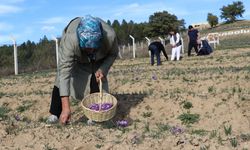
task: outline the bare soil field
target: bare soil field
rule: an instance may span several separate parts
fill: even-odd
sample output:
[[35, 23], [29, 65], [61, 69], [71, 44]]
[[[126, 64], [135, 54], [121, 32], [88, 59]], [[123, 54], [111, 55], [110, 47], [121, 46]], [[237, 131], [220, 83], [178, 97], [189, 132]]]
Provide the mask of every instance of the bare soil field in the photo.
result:
[[[162, 66], [151, 66], [149, 62], [149, 58], [138, 58], [134, 60], [117, 60], [111, 69], [109, 76], [110, 93], [116, 97], [118, 101], [117, 113], [114, 118], [106, 122], [88, 124], [88, 119], [84, 116], [82, 108], [79, 101], [71, 100], [72, 110], [72, 118], [70, 124], [64, 126], [59, 124], [47, 124], [46, 119], [49, 115], [50, 99], [56, 72], [51, 71], [18, 75], [18, 76], [1, 77], [0, 82], [0, 149], [7, 150], [107, 150], [194, 150], [229, 150], [233, 149], [244, 150], [250, 149], [250, 48], [246, 49], [234, 49], [215, 51], [211, 56], [199, 56], [185, 57], [180, 61], [163, 61]], [[125, 127], [119, 127], [115, 122], [119, 120], [127, 120], [130, 124]]]

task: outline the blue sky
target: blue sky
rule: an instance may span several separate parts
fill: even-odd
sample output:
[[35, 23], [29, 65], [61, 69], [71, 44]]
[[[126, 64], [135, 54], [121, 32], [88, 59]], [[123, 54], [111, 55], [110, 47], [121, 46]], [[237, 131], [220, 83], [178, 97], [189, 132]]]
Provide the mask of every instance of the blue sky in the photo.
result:
[[[176, 15], [180, 19], [184, 19], [186, 23], [186, 26], [193, 23], [199, 23], [206, 22], [207, 16], [209, 12], [219, 17], [221, 13], [220, 8], [225, 5], [232, 4], [233, 0], [159, 0], [94, 0], [19, 0], [0, 0], [0, 45], [7, 44], [11, 44], [11, 35], [15, 38], [18, 44], [20, 44], [29, 40], [36, 42], [38, 42], [45, 34], [50, 40], [53, 36], [60, 37], [63, 29], [71, 19], [77, 16], [82, 16], [88, 14], [102, 18], [104, 20], [110, 20], [112, 21], [116, 19], [121, 22], [123, 18], [127, 21], [132, 20], [137, 23], [144, 22], [148, 22], [149, 16], [156, 12], [165, 10], [172, 14]], [[243, 15], [244, 19], [250, 20], [250, 0], [241, 0], [245, 7], [245, 12]]]

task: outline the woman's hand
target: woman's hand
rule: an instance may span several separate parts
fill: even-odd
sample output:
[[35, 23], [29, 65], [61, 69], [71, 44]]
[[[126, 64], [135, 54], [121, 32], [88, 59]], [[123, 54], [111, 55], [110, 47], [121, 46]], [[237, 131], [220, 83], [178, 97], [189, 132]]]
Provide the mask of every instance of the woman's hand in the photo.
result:
[[71, 115], [70, 105], [69, 101], [69, 97], [67, 96], [63, 96], [62, 98], [61, 96], [62, 104], [62, 111], [60, 117], [60, 119], [59, 119], [62, 124], [66, 124], [70, 121]]
[[69, 110], [62, 110], [60, 117], [60, 121], [62, 124], [66, 124], [70, 121], [71, 117], [71, 111]]
[[104, 76], [104, 75], [102, 71], [101, 70], [97, 70], [95, 74], [96, 80], [99, 84], [99, 80], [102, 80], [103, 82]]

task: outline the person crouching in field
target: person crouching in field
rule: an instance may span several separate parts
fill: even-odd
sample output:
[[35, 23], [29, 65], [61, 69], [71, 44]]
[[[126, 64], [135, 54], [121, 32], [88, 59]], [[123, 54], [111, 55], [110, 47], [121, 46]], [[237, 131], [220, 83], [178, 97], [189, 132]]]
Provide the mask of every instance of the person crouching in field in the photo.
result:
[[170, 44], [172, 48], [171, 61], [172, 61], [176, 59], [178, 62], [180, 59], [181, 46], [182, 46], [180, 34], [179, 33], [178, 34], [176, 30], [172, 30], [169, 32], [170, 36]]
[[157, 61], [157, 65], [161, 65], [161, 61], [160, 54], [162, 51], [167, 61], [168, 59], [168, 57], [164, 47], [162, 43], [158, 41], [155, 41], [149, 44], [151, 45], [148, 46], [148, 50], [150, 50], [151, 54], [151, 65], [154, 65], [154, 56], [156, 56]]
[[64, 124], [70, 121], [71, 115], [70, 103], [69, 98], [71, 97], [77, 100], [82, 100], [85, 95], [90, 93], [99, 92], [98, 82], [102, 79], [103, 85], [103, 90], [108, 93], [108, 86], [107, 75], [109, 70], [116, 58], [118, 54], [118, 46], [115, 32], [109, 25], [99, 18], [97, 18], [87, 15], [88, 16], [73, 18], [63, 31], [59, 49], [59, 66], [54, 87], [52, 93], [51, 103], [49, 112], [52, 114], [48, 117], [48, 122], [55, 122], [59, 119], [62, 124]]

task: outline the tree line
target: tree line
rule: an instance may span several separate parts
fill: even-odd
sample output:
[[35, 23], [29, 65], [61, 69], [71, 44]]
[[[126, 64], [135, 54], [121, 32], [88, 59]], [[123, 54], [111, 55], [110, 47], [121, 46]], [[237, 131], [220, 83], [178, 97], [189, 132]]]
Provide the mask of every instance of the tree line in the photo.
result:
[[[145, 40], [145, 37], [153, 38], [156, 37], [166, 37], [170, 30], [176, 30], [180, 32], [186, 31], [184, 19], [178, 19], [177, 16], [166, 11], [156, 12], [149, 16], [148, 22], [136, 23], [131, 20], [127, 22], [126, 20], [122, 20], [121, 24], [117, 19], [112, 22], [109, 20], [106, 22], [113, 27], [117, 35], [119, 45], [126, 45], [132, 42], [128, 35], [132, 35], [136, 40], [138, 42]], [[35, 43], [29, 40], [25, 42], [18, 46], [18, 58], [19, 72], [36, 71], [44, 69], [50, 69], [56, 67], [56, 46], [54, 41], [50, 40], [45, 36], [37, 43]], [[0, 75], [6, 74], [13, 74], [14, 70], [13, 45], [4, 45], [0, 47]], [[227, 23], [228, 22], [235, 22], [237, 17], [241, 17], [244, 12], [244, 4], [240, 1], [238, 1], [221, 8], [221, 18], [225, 19]], [[218, 24], [218, 18], [211, 13], [208, 13], [208, 17], [207, 19], [212, 28]], [[60, 36], [59, 41], [60, 43]]]
[[[18, 68], [20, 73], [24, 72], [37, 71], [47, 69], [55, 68], [56, 66], [56, 46], [54, 41], [50, 40], [45, 36], [37, 43], [29, 41], [23, 43], [17, 47], [18, 59]], [[0, 47], [0, 54], [1, 52], [0, 59], [0, 75], [4, 75], [13, 74], [14, 70], [14, 57], [13, 46], [11, 45], [4, 45]]]
[[[171, 14], [166, 11], [157, 12], [150, 16], [148, 22], [140, 23], [136, 23], [132, 21], [127, 22], [126, 20], [122, 20], [121, 24], [117, 19], [112, 22], [109, 20], [106, 22], [113, 27], [117, 35], [119, 45], [125, 45], [131, 42], [131, 39], [129, 39], [129, 35], [131, 35], [135, 38], [137, 42], [145, 40], [145, 36], [152, 37], [162, 36], [162, 37], [166, 36], [169, 31], [174, 28], [176, 29], [185, 30], [185, 24], [184, 20], [178, 20], [177, 16]], [[37, 43], [35, 43], [29, 40], [23, 43], [17, 47], [18, 51], [18, 60], [19, 72], [36, 71], [44, 69], [56, 68], [56, 46], [54, 41], [50, 40], [45, 36]], [[0, 74], [12, 74], [14, 66], [13, 49], [13, 45], [4, 45], [0, 47]], [[59, 41], [60, 43], [60, 36]]]
[[167, 36], [169, 31], [173, 29], [179, 30], [180, 31], [184, 31], [185, 29], [185, 21], [182, 19], [179, 20], [174, 14], [171, 14], [166, 11], [162, 11], [164, 12], [157, 12], [150, 16], [149, 15], [149, 20], [148, 22], [140, 23], [134, 23], [132, 20], [128, 22], [126, 20], [122, 20], [121, 24], [118, 20], [114, 20], [112, 24], [108, 19], [107, 23], [113, 27], [117, 35], [118, 39], [118, 44], [121, 45], [126, 45], [126, 44], [131, 42], [131, 39], [127, 38], [131, 35], [138, 41], [146, 40], [145, 39], [145, 37], [153, 38], [158, 36], [165, 37]]

